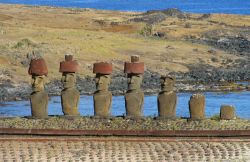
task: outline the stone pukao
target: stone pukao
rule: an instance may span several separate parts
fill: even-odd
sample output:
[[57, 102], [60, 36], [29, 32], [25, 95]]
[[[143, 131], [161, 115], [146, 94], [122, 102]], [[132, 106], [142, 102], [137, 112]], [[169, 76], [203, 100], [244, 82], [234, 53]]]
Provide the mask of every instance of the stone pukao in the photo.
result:
[[144, 64], [143, 62], [139, 62], [139, 56], [135, 55], [133, 56], [131, 56], [131, 62], [125, 62], [124, 67], [124, 73], [128, 74], [127, 75], [128, 81], [128, 89], [125, 95], [125, 102], [126, 112], [126, 116], [131, 117], [135, 117], [135, 118], [143, 116], [143, 111], [144, 97], [144, 93], [141, 89], [141, 86], [143, 78], [144, 68]]
[[110, 110], [111, 110], [112, 98], [112, 93], [108, 90], [111, 80], [112, 68], [112, 64], [103, 62], [98, 62], [100, 63], [95, 63], [93, 67], [93, 73], [95, 73], [96, 74], [95, 79], [96, 86], [96, 90], [94, 93], [93, 100], [94, 98], [94, 115], [98, 117], [108, 117], [111, 115]]
[[61, 80], [63, 85], [63, 89], [61, 92], [61, 100], [62, 110], [65, 116], [79, 116], [80, 114], [78, 110], [79, 101], [80, 99], [80, 95], [79, 91], [75, 88], [76, 82], [76, 72], [78, 72], [79, 68], [78, 62], [75, 60], [73, 60], [73, 55], [65, 55], [65, 61], [60, 62], [60, 66], [59, 70], [62, 74], [62, 78]]
[[28, 74], [32, 75], [32, 91], [33, 91], [30, 96], [31, 110], [32, 117], [37, 118], [44, 118], [48, 117], [48, 102], [49, 98], [47, 93], [45, 92], [44, 87], [44, 86], [46, 82], [46, 77], [48, 73], [48, 70], [44, 59], [40, 58], [33, 58], [30, 63]]

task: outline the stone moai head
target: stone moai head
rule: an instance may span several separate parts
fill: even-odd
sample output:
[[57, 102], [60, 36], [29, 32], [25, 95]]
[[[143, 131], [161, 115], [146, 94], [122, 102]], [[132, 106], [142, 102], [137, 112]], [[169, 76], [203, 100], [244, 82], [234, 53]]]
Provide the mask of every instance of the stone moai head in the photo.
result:
[[167, 75], [168, 76], [161, 76], [160, 80], [161, 86], [161, 90], [164, 92], [169, 92], [174, 90], [174, 86], [176, 81], [175, 77]]
[[30, 65], [28, 72], [31, 76], [32, 74], [32, 86], [33, 92], [37, 92], [44, 91], [44, 86], [46, 81], [46, 77], [48, 73], [48, 70], [45, 62], [44, 59], [40, 58], [36, 59], [35, 58], [31, 60]]
[[96, 87], [97, 91], [108, 91], [109, 86], [111, 82], [112, 66], [112, 64], [103, 62], [98, 62], [100, 63], [95, 63], [93, 69], [93, 73], [97, 74], [96, 75], [95, 79]]
[[75, 87], [76, 79], [76, 72], [78, 72], [79, 68], [78, 62], [75, 60], [73, 60], [73, 55], [65, 55], [65, 61], [60, 62], [60, 67], [59, 72], [62, 72], [62, 78], [61, 80], [63, 84], [64, 89], [72, 88]]
[[103, 62], [98, 62], [100, 63], [95, 63], [93, 67], [93, 73], [97, 74], [96, 75], [95, 80], [96, 86], [96, 90], [93, 97], [94, 99], [94, 113], [96, 117], [109, 117], [110, 115], [110, 111], [112, 100], [112, 93], [109, 91], [108, 90], [111, 80], [112, 68], [112, 64]]
[[142, 83], [144, 70], [144, 64], [143, 62], [139, 62], [139, 56], [135, 55], [131, 56], [131, 62], [125, 62], [124, 67], [124, 72], [127, 73], [128, 81], [128, 90], [136, 90], [140, 89]]
[[46, 80], [46, 76], [44, 75], [40, 76], [32, 75], [32, 88], [33, 92], [37, 92], [44, 91], [44, 87]]
[[39, 118], [44, 118], [48, 117], [48, 110], [47, 112], [48, 106], [48, 95], [44, 90], [44, 86], [46, 77], [48, 73], [48, 70], [45, 62], [44, 59], [40, 58], [33, 58], [30, 63], [30, 65], [28, 73], [31, 75], [32, 75], [32, 87], [33, 91], [30, 96], [31, 110], [32, 117]]

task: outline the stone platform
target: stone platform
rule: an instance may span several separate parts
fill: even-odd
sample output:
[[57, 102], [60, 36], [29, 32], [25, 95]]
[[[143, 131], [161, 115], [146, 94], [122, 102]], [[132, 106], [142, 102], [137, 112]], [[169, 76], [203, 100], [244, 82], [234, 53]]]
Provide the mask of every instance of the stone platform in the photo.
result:
[[206, 138], [172, 138], [140, 137], [75, 137], [55, 136], [51, 137], [47, 136], [6, 136], [2, 135], [0, 138], [0, 159], [4, 161], [73, 161], [140, 161], [199, 161], [226, 161], [224, 162], [233, 161], [250, 161], [250, 139], [220, 139], [214, 138], [210, 139]]

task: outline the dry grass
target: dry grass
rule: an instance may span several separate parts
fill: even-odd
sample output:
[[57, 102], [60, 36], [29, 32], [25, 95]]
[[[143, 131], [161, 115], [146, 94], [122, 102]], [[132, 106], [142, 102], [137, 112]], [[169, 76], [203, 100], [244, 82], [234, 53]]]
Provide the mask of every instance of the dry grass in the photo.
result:
[[[17, 5], [0, 5], [0, 70], [4, 68], [9, 70], [14, 76], [14, 80], [18, 81], [29, 80], [27, 73], [27, 66], [22, 65], [20, 62], [25, 59], [27, 54], [33, 50], [39, 51], [45, 58], [48, 65], [50, 79], [57, 78], [61, 75], [58, 71], [59, 66], [59, 62], [63, 60], [66, 53], [70, 53], [74, 54], [81, 64], [80, 75], [92, 75], [92, 63], [99, 61], [108, 61], [113, 63], [116, 71], [122, 70], [123, 66], [123, 62], [129, 60], [130, 55], [137, 54], [141, 56], [142, 61], [146, 61], [147, 69], [161, 73], [165, 73], [168, 71], [188, 71], [187, 65], [201, 63], [201, 62], [217, 67], [223, 66], [222, 61], [228, 58], [234, 60], [238, 58], [236, 56], [228, 55], [225, 52], [218, 50], [216, 55], [206, 52], [211, 48], [204, 45], [193, 44], [182, 40], [184, 36], [191, 35], [199, 37], [202, 32], [222, 28], [219, 24], [208, 22], [211, 21], [220, 21], [230, 25], [250, 25], [249, 16], [221, 15], [213, 15], [208, 19], [199, 21], [192, 19], [184, 21], [176, 18], [169, 18], [153, 27], [153, 31], [164, 31], [169, 39], [159, 39], [141, 36], [139, 32], [146, 24], [130, 22], [128, 20], [133, 18], [140, 13], [95, 10], [85, 9], [71, 9], [47, 7], [36, 7]], [[19, 44], [24, 39], [30, 40], [31, 44]], [[185, 28], [185, 23], [190, 23], [192, 28]], [[211, 58], [217, 58], [216, 62], [211, 61]], [[193, 15], [194, 18], [201, 15]]]

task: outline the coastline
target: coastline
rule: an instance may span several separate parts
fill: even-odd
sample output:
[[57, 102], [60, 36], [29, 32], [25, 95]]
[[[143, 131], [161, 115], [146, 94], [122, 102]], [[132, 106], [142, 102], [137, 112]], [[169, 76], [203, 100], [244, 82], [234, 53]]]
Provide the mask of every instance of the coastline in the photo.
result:
[[[132, 5], [131, 2], [124, 5], [121, 1], [120, 3], [122, 4], [116, 3], [114, 8], [105, 6], [100, 7], [97, 3], [89, 1], [84, 5], [80, 3], [73, 4], [61, 3], [63, 4], [57, 3], [52, 3], [48, 4], [38, 1], [35, 4], [31, 2], [30, 4], [29, 2], [23, 3], [18, 2], [14, 3], [6, 2], [5, 3], [1, 2], [0, 4], [9, 5], [20, 5], [31, 6], [52, 7], [59, 8], [80, 9], [87, 9], [108, 10], [112, 10], [126, 12], [137, 12], [156, 11], [163, 10], [169, 8], [177, 8], [182, 10], [187, 13], [208, 14], [208, 13], [217, 14], [232, 14], [245, 15], [249, 15], [250, 13], [248, 12], [243, 12], [242, 10], [248, 10], [248, 8], [244, 8], [244, 9], [240, 8], [241, 10], [237, 9], [235, 12], [235, 8], [230, 9], [231, 6], [228, 6], [228, 10], [225, 10], [225, 8], [220, 8], [216, 10], [204, 8], [204, 6], [198, 6], [196, 5], [193, 9], [191, 6], [189, 9], [184, 7], [184, 10], [183, 8], [184, 4], [183, 6], [177, 5], [179, 3], [183, 3], [183, 1], [179, 2], [175, 2], [177, 3], [175, 4], [165, 6], [160, 4], [156, 2], [156, 6], [149, 3], [148, 5], [144, 5], [146, 3], [142, 1], [138, 4], [136, 4], [137, 7], [133, 8], [135, 7], [129, 8], [135, 4]], [[216, 8], [220, 7], [215, 5], [215, 6], [210, 8]], [[112, 5], [113, 5], [113, 3], [107, 3], [105, 4]], [[189, 3], [185, 4], [189, 6], [191, 5]], [[142, 6], [143, 7], [142, 8], [138, 8], [138, 6]], [[195, 1], [190, 3], [193, 3], [195, 6]], [[198, 9], [195, 10], [195, 8], [198, 8], [200, 9], [196, 10]], [[120, 4], [123, 7], [119, 7]], [[206, 3], [208, 2], [203, 2]], [[89, 3], [90, 5], [87, 4]], [[175, 7], [172, 6], [174, 5]], [[143, 6], [145, 7], [144, 9]], [[202, 10], [201, 7], [203, 8]], [[126, 8], [128, 9], [123, 9]]]
[[[177, 82], [174, 90], [178, 93], [194, 93], [215, 92], [228, 93], [233, 92], [237, 92], [250, 91], [250, 84], [244, 85], [240, 83], [230, 83], [226, 82], [222, 83], [212, 83], [208, 84], [196, 83], [198, 84], [187, 83]], [[13, 101], [17, 101], [28, 100], [31, 92], [32, 92], [31, 85], [27, 84], [22, 84], [21, 86], [13, 87], [9, 88], [3, 87], [0, 93], [0, 103], [8, 102]], [[95, 84], [93, 80], [91, 82], [87, 82], [84, 80], [76, 85], [77, 89], [80, 91], [80, 95], [85, 95], [92, 96], [95, 91]], [[48, 93], [49, 97], [56, 96], [61, 96], [62, 85], [58, 79], [56, 81], [49, 83], [45, 88]], [[126, 81], [122, 82], [116, 83], [118, 82], [111, 83], [110, 90], [114, 96], [123, 96], [126, 92]], [[145, 95], [157, 95], [160, 91], [160, 85], [158, 84], [151, 85], [147, 85], [147, 81], [143, 83], [142, 89]], [[159, 82], [157, 79], [157, 83]]]
[[[125, 12], [89, 9], [17, 5], [4, 5], [0, 3], [0, 109], [3, 110], [0, 114], [17, 114], [24, 117], [0, 117], [1, 151], [0, 156], [5, 161], [69, 161], [232, 161], [246, 161], [250, 159], [250, 122], [248, 110], [249, 106], [250, 80], [250, 20], [250, 15], [208, 14], [197, 14], [185, 13], [176, 9], [142, 12]], [[170, 74], [178, 78], [174, 89], [178, 93], [186, 92], [191, 93], [202, 92], [207, 97], [205, 119], [201, 120], [193, 120], [189, 119], [187, 110], [189, 94], [177, 94], [179, 101], [184, 101], [184, 106], [177, 106], [175, 119], [164, 119], [156, 116], [157, 111], [149, 115], [144, 112], [145, 117], [131, 118], [124, 115], [123, 107], [115, 102], [123, 102], [123, 97], [114, 97], [112, 109], [122, 113], [105, 118], [88, 115], [88, 111], [93, 102], [92, 97], [80, 96], [81, 101], [79, 107], [81, 116], [66, 116], [62, 115], [59, 97], [49, 99], [49, 114], [58, 114], [41, 119], [25, 116], [30, 114], [30, 105], [28, 100], [31, 92], [30, 76], [26, 73], [34, 50], [48, 63], [49, 70], [48, 81], [45, 88], [50, 96], [59, 96], [62, 90], [61, 75], [58, 71], [58, 65], [65, 54], [72, 54], [79, 61], [81, 70], [78, 75], [76, 88], [84, 95], [92, 95], [96, 88], [92, 71], [94, 62], [105, 61], [113, 64], [114, 72], [110, 89], [114, 96], [125, 94], [127, 87], [127, 76], [123, 74], [124, 63], [130, 56], [135, 54], [140, 56], [147, 67], [144, 76], [142, 88], [146, 95], [157, 95], [160, 90], [160, 76]], [[236, 109], [236, 115], [233, 120], [220, 120], [219, 111], [222, 102], [228, 104], [233, 102]], [[145, 105], [156, 111], [156, 96], [146, 96]], [[234, 91], [243, 93], [235, 95]], [[206, 93], [212, 91], [217, 93]], [[225, 95], [220, 93], [230, 93]], [[52, 108], [55, 112], [51, 113]]]

